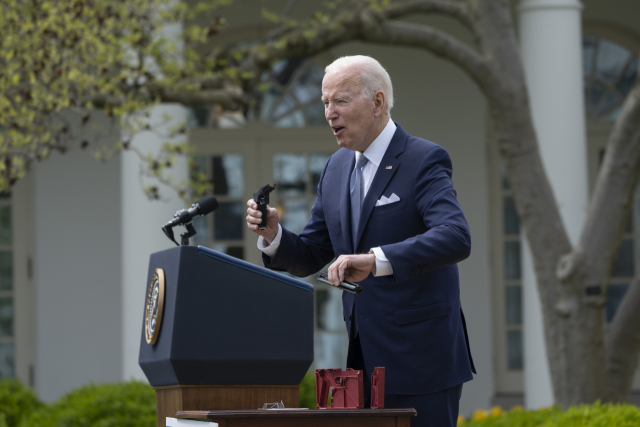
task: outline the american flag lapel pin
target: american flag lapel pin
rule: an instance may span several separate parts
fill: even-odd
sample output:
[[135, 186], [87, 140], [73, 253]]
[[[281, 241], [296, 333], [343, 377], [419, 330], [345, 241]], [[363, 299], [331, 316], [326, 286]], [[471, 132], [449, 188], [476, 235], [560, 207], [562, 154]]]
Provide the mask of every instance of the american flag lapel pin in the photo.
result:
[[393, 166], [387, 166], [386, 168], [387, 170], [391, 170]]

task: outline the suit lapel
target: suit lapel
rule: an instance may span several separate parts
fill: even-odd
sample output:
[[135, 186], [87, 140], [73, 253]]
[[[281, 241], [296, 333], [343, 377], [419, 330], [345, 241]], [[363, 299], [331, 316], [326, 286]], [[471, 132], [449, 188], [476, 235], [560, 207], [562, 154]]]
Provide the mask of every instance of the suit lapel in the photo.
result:
[[[404, 151], [404, 146], [408, 135], [396, 121], [397, 129], [379, 165], [373, 180], [363, 202], [356, 240], [354, 251], [357, 250], [363, 232], [377, 200], [381, 197], [383, 192], [398, 169], [401, 162], [395, 158]], [[391, 165], [391, 169], [387, 168]]]
[[342, 231], [344, 242], [347, 248], [347, 253], [352, 253], [354, 252], [352, 240], [351, 225], [350, 187], [349, 189], [351, 174], [355, 166], [355, 152], [350, 152], [348, 159], [344, 164], [342, 173], [341, 186], [342, 184], [340, 202], [340, 216]]

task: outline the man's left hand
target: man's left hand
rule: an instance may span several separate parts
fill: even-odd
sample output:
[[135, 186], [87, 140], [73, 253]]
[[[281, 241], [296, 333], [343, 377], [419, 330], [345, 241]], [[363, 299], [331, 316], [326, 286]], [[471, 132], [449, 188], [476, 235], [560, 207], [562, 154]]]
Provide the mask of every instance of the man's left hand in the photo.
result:
[[333, 286], [339, 286], [340, 282], [343, 281], [359, 282], [365, 279], [369, 274], [375, 270], [375, 255], [371, 253], [372, 254], [348, 255], [342, 255], [328, 268], [328, 279]]

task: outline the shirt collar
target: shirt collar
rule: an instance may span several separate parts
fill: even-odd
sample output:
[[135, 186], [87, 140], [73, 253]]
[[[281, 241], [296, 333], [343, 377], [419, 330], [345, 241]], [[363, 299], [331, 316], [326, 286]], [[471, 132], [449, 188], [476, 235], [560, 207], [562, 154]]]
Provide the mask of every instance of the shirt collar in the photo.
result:
[[366, 156], [369, 162], [373, 163], [378, 168], [396, 130], [396, 126], [390, 117], [386, 126], [378, 136], [363, 153], [356, 152], [356, 164], [362, 154]]

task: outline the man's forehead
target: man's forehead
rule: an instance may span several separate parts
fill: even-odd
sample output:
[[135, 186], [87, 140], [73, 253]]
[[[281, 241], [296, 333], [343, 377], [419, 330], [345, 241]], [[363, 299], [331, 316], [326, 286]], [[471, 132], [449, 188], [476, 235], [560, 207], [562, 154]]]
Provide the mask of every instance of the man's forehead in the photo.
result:
[[360, 87], [361, 78], [359, 73], [349, 72], [346, 70], [342, 72], [327, 73], [323, 79], [322, 86], [322, 93], [323, 97], [338, 96], [342, 94], [347, 95], [352, 93]]

